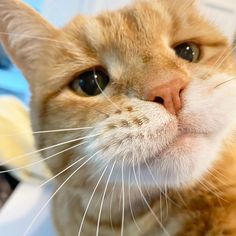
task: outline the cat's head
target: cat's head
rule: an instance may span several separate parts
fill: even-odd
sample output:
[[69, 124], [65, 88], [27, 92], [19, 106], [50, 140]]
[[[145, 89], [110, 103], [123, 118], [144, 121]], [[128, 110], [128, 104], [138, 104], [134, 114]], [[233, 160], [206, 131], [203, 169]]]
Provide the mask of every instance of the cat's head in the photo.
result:
[[[0, 21], [1, 37], [8, 52], [29, 81], [33, 95], [31, 104], [33, 129], [36, 131], [41, 130], [77, 129], [68, 131], [48, 133], [36, 136], [37, 145], [41, 148], [55, 146], [44, 151], [44, 157], [54, 156], [47, 161], [54, 174], [76, 161], [78, 162], [66, 172], [71, 173], [79, 166], [84, 165], [74, 176], [74, 182], [78, 182], [78, 176], [99, 176], [105, 167], [111, 182], [128, 181], [148, 186], [163, 186], [174, 187], [187, 186], [199, 180], [216, 161], [224, 139], [231, 129], [236, 117], [236, 74], [231, 49], [226, 39], [210, 24], [200, 16], [193, 1], [185, 0], [178, 1], [164, 0], [139, 1], [133, 5], [115, 12], [108, 12], [95, 17], [78, 17], [63, 29], [56, 29], [44, 20], [36, 13], [17, 0], [0, 0]], [[63, 146], [54, 145], [64, 142]], [[58, 155], [53, 155], [61, 150]]]

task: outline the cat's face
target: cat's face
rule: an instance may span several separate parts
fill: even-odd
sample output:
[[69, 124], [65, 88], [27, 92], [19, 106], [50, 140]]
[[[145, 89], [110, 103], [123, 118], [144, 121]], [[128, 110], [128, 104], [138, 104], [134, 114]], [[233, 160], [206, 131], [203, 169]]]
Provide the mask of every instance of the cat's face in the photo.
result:
[[[129, 181], [152, 187], [159, 186], [177, 187], [190, 185], [200, 179], [215, 162], [222, 147], [224, 139], [230, 130], [236, 117], [236, 81], [232, 80], [236, 75], [230, 49], [225, 39], [218, 31], [199, 16], [191, 1], [181, 0], [181, 4], [162, 0], [140, 2], [133, 6], [116, 12], [103, 14], [95, 18], [77, 18], [63, 30], [56, 30], [23, 7], [16, 7], [14, 1], [7, 0], [0, 4], [1, 15], [5, 14], [5, 20], [0, 20], [0, 29], [16, 34], [3, 37], [5, 45], [30, 82], [33, 93], [32, 104], [32, 122], [35, 130], [49, 130], [71, 128], [84, 128], [80, 130], [36, 136], [40, 148], [87, 136], [79, 147], [76, 142], [67, 143], [66, 148], [70, 148], [60, 157], [52, 158], [47, 162], [55, 173], [82, 157], [86, 156], [82, 161], [87, 161], [82, 170], [72, 178], [78, 183], [78, 177], [82, 172], [84, 176], [99, 176], [104, 168], [108, 166], [107, 176], [113, 171], [109, 182]], [[19, 23], [12, 13], [14, 9], [21, 13], [23, 22]], [[43, 155], [46, 157], [53, 154], [56, 150], [46, 150]], [[30, 36], [42, 38], [29, 40]], [[28, 34], [28, 36], [15, 36], [18, 34]], [[77, 165], [70, 172], [76, 169]]]

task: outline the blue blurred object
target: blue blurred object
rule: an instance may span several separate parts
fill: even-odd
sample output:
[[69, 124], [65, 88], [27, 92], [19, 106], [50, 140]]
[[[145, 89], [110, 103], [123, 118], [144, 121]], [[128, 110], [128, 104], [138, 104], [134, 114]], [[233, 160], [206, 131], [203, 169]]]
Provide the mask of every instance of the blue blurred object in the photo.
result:
[[28, 105], [29, 104], [30, 94], [27, 81], [25, 79], [21, 72], [14, 66], [11, 66], [9, 69], [5, 70], [0, 70], [0, 95], [12, 95], [17, 97], [26, 104]]
[[11, 62], [7, 56], [5, 52], [1, 46], [0, 44], [0, 69], [6, 69], [10, 68], [11, 64]]
[[[30, 96], [29, 88], [28, 84], [19, 70], [13, 65], [12, 65], [10, 61], [2, 49], [0, 44], [0, 95], [12, 95], [17, 97], [21, 100], [26, 104], [28, 105], [29, 104]], [[25, 0], [24, 2], [30, 5], [38, 11], [40, 11], [41, 4], [43, 3], [43, 0]]]
[[41, 4], [45, 1], [43, 0], [23, 0], [24, 2], [30, 5], [38, 11], [40, 11], [41, 7]]

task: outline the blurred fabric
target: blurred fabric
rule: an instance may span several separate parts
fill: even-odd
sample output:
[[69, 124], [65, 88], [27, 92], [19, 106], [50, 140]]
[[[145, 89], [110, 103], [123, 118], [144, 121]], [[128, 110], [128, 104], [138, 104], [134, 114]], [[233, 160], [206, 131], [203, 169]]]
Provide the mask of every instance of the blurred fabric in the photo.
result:
[[50, 172], [41, 158], [35, 148], [34, 141], [31, 128], [29, 114], [28, 109], [17, 99], [13, 97], [7, 96], [2, 96], [0, 99], [1, 108], [0, 111], [0, 163], [9, 169], [16, 169], [10, 173], [17, 177], [19, 180], [34, 183], [40, 183], [46, 180], [51, 177]]
[[2, 208], [10, 196], [12, 194], [13, 190], [5, 176], [6, 175], [0, 175], [0, 209]]

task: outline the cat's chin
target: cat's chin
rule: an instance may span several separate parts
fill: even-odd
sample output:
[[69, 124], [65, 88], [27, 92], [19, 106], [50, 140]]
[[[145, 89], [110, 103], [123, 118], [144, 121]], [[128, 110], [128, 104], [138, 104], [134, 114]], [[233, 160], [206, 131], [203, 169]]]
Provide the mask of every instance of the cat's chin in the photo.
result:
[[[122, 184], [122, 178], [125, 183], [133, 185], [138, 185], [142, 188], [149, 188], [158, 190], [160, 188], [172, 188], [176, 189], [189, 187], [201, 180], [201, 178], [209, 169], [216, 158], [220, 145], [219, 146], [220, 140], [216, 138], [210, 137], [206, 134], [187, 133], [177, 136], [174, 142], [162, 151], [142, 162], [136, 161], [132, 163], [124, 163], [124, 165], [116, 165], [110, 178], [110, 182]], [[123, 170], [123, 178], [122, 175], [122, 168]], [[112, 165], [110, 165], [110, 169]]]

